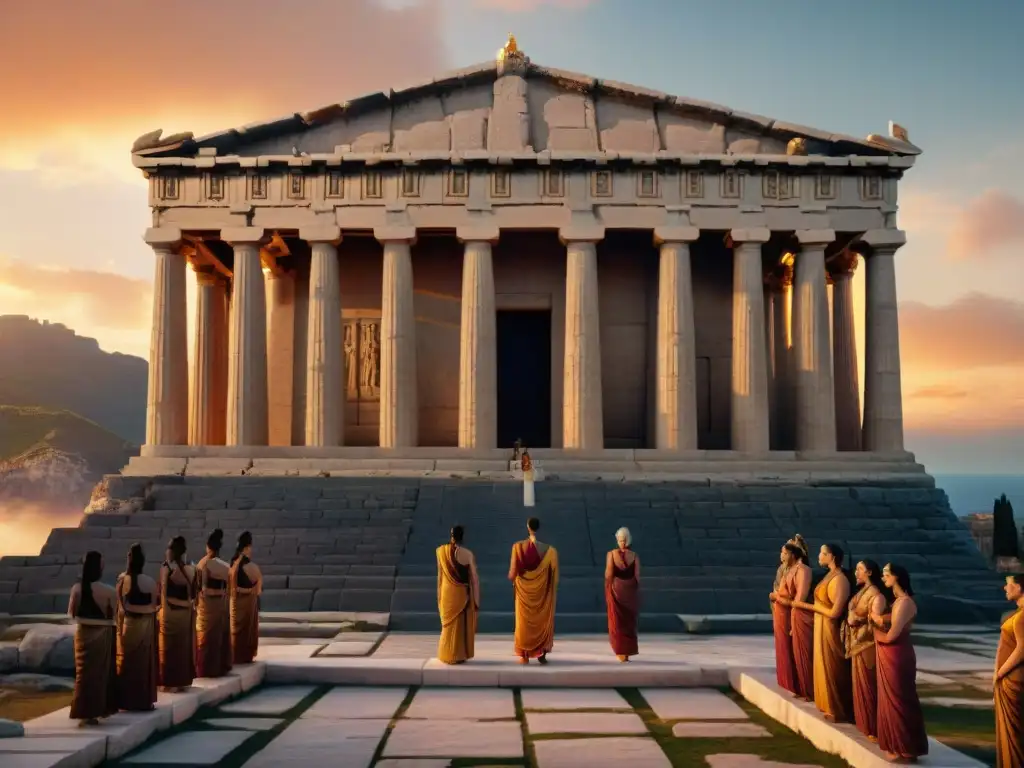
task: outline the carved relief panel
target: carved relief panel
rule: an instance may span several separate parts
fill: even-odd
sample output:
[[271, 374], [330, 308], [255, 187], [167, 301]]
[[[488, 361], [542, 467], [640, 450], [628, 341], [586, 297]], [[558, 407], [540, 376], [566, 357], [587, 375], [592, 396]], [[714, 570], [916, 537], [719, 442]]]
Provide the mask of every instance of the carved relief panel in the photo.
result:
[[353, 402], [377, 402], [380, 398], [380, 319], [357, 319], [344, 321], [344, 344], [346, 383], [346, 400]]

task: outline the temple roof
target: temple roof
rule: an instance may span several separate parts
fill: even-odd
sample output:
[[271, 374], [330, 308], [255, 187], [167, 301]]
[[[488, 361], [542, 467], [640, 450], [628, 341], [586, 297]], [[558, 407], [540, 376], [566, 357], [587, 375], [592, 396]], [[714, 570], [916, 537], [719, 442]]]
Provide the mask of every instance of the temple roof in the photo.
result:
[[131, 149], [136, 166], [194, 165], [185, 158], [195, 158], [205, 165], [221, 164], [231, 155], [242, 165], [253, 165], [256, 158], [279, 157], [368, 160], [372, 156], [404, 155], [413, 160], [459, 155], [468, 159], [501, 156], [516, 159], [547, 154], [550, 159], [656, 159], [667, 156], [806, 155], [836, 158], [870, 157], [885, 164], [884, 158], [905, 157], [907, 166], [920, 151], [901, 127], [890, 122], [889, 135], [873, 135], [862, 139], [748, 113], [714, 103], [675, 96], [634, 85], [536, 65], [514, 48], [505, 60], [502, 50], [494, 61], [455, 71], [404, 88], [366, 94], [351, 100], [203, 136], [182, 133], [164, 137], [159, 129], [138, 138]]

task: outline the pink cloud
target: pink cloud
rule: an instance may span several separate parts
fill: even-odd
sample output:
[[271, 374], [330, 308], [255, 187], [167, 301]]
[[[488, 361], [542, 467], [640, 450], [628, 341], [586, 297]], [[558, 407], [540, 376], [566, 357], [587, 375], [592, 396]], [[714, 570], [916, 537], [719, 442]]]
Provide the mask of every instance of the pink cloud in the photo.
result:
[[1001, 298], [986, 294], [972, 293], [944, 306], [933, 306], [912, 302], [900, 304], [901, 357], [905, 369], [952, 370], [1024, 365], [1024, 302]]
[[978, 261], [990, 257], [993, 253], [1012, 246], [1018, 246], [1024, 251], [1024, 202], [1002, 190], [990, 189], [969, 203], [957, 213], [952, 222], [947, 243], [948, 253], [953, 259]]
[[510, 12], [526, 12], [533, 11], [542, 6], [551, 6], [569, 9], [581, 9], [594, 4], [598, 0], [474, 0], [475, 5]]
[[388, 8], [375, 0], [304, 0], [299, 4], [267, 0], [176, 0], [172, 5], [134, 0], [66, 0], [62, 2], [3, 2], [4, 45], [0, 49], [0, 90], [4, 95], [4, 141], [29, 147], [76, 132], [98, 137], [163, 128], [167, 133], [197, 129], [219, 129], [350, 99], [376, 89], [388, 88], [447, 68], [442, 31], [442, 0], [422, 0], [400, 9]]

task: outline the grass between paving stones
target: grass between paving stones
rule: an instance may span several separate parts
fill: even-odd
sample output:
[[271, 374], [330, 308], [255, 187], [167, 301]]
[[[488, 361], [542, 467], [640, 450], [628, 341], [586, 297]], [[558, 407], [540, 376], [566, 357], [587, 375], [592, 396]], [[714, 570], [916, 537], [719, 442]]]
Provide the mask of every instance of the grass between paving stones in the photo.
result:
[[[126, 764], [123, 760], [141, 752], [166, 739], [182, 733], [209, 731], [224, 732], [231, 729], [222, 726], [218, 727], [207, 725], [204, 720], [213, 717], [227, 719], [247, 719], [254, 718], [277, 719], [283, 721], [272, 729], [254, 732], [245, 742], [229, 754], [217, 764], [218, 768], [240, 768], [250, 759], [265, 748], [286, 728], [294, 722], [333, 687], [325, 685], [316, 688], [296, 705], [281, 715], [265, 715], [219, 711], [219, 705], [201, 707], [193, 717], [180, 725], [159, 733], [140, 747], [119, 760], [104, 765], [116, 766], [129, 765], [133, 768], [158, 768], [161, 764], [134, 763]], [[258, 691], [267, 690], [268, 686], [258, 686], [244, 696], [229, 700], [233, 702], [241, 701]]]
[[995, 726], [994, 709], [954, 708], [924, 704], [923, 709], [927, 733], [933, 738], [990, 766], [994, 766], [996, 762], [995, 745]]
[[4, 719], [23, 722], [52, 713], [70, 705], [72, 698], [72, 691], [50, 691], [44, 692], [28, 690], [17, 687], [0, 686], [0, 719]]
[[414, 686], [409, 688], [406, 696], [401, 703], [391, 719], [373, 755], [370, 765], [374, 766], [380, 761], [387, 742], [395, 726], [400, 718], [402, 718], [410, 706], [416, 694], [420, 689], [420, 686]]
[[620, 693], [639, 715], [658, 744], [675, 767], [706, 765], [705, 757], [716, 754], [748, 754], [785, 763], [815, 764], [825, 768], [846, 768], [847, 763], [836, 756], [820, 751], [803, 737], [770, 718], [731, 689], [718, 689], [741, 707], [748, 716], [750, 722], [764, 727], [771, 734], [771, 738], [676, 738], [672, 732], [673, 725], [681, 720], [663, 720], [658, 718], [637, 688], [619, 689]]

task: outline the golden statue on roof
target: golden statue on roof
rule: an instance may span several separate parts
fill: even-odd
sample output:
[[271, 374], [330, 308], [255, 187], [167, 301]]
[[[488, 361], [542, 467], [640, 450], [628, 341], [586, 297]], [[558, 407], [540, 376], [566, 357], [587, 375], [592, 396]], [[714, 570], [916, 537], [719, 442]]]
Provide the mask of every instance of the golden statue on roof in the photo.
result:
[[498, 50], [496, 58], [498, 66], [499, 74], [515, 73], [521, 74], [529, 60], [519, 48], [514, 34], [509, 33], [506, 45]]

